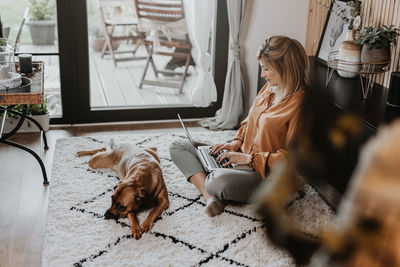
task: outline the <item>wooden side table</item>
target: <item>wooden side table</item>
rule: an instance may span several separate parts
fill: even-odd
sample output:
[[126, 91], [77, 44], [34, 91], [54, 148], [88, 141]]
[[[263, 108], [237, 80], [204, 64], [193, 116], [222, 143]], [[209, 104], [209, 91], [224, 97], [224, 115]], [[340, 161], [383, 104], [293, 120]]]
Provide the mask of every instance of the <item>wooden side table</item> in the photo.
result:
[[[40, 61], [41, 62], [33, 62], [34, 70], [32, 74], [22, 76], [30, 79], [31, 83], [29, 86], [21, 87], [0, 91], [0, 112], [3, 111], [3, 116], [0, 129], [0, 143], [2, 143], [19, 148], [28, 152], [36, 158], [41, 168], [43, 176], [43, 183], [45, 186], [49, 185], [46, 170], [43, 162], [41, 158], [42, 154], [42, 146], [44, 142], [44, 149], [47, 150], [48, 148], [47, 140], [45, 132], [40, 124], [30, 116], [26, 114], [27, 106], [29, 104], [44, 104], [44, 88], [43, 84], [44, 80], [44, 63]], [[12, 136], [20, 129], [25, 119], [29, 120], [39, 128], [41, 136], [40, 156], [34, 151], [25, 146], [8, 140]], [[7, 115], [9, 113], [16, 115], [20, 118], [14, 129], [7, 133], [3, 134], [4, 126]], [[18, 112], [12, 109], [17, 105], [24, 105], [23, 112]], [[18, 63], [16, 63], [16, 68], [18, 69]]]

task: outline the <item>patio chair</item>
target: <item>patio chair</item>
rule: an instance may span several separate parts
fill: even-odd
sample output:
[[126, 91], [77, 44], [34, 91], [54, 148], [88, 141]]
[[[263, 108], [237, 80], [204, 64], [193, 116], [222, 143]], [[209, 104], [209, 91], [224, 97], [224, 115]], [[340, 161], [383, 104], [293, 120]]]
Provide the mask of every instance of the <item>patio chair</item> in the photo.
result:
[[[140, 32], [147, 36], [144, 41], [148, 54], [146, 64], [141, 79], [139, 89], [145, 84], [179, 89], [179, 93], [182, 93], [184, 83], [188, 73], [188, 67], [190, 62], [192, 45], [189, 38], [187, 30], [183, 4], [183, 0], [134, 0], [138, 21], [138, 27]], [[185, 59], [185, 66], [183, 72], [158, 69], [153, 59], [153, 55], [171, 56]], [[166, 76], [177, 76], [177, 81], [159, 80], [159, 74], [163, 74]], [[155, 79], [151, 80], [146, 78], [149, 65], [150, 63], [154, 71]], [[165, 46], [169, 48], [174, 48], [173, 52], [160, 51], [159, 46]]]
[[[137, 18], [132, 17], [128, 18], [121, 15], [122, 10], [126, 11], [133, 8], [131, 0], [98, 0], [99, 4], [101, 18], [104, 26], [106, 39], [101, 52], [102, 59], [106, 54], [110, 54], [114, 63], [115, 67], [117, 67], [117, 62], [121, 61], [136, 60], [142, 60], [146, 59], [146, 56], [138, 57], [136, 53], [139, 47], [143, 43], [144, 36], [137, 31]], [[134, 49], [128, 49], [120, 51], [117, 50], [116, 42], [122, 41], [126, 40], [128, 44], [132, 40], [135, 44]], [[127, 53], [132, 53], [132, 57], [117, 57], [116, 54], [125, 54]], [[120, 33], [116, 33], [116, 29], [120, 29]], [[126, 28], [130, 28], [129, 32]]]

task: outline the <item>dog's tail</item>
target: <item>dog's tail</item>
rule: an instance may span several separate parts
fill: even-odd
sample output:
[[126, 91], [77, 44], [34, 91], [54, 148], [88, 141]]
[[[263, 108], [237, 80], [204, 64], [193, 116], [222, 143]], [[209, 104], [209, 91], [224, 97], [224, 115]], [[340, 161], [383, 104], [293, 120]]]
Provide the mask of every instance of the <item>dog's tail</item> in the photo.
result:
[[115, 143], [114, 139], [111, 139], [109, 143], [109, 145], [111, 149], [112, 150], [113, 150], [117, 147]]

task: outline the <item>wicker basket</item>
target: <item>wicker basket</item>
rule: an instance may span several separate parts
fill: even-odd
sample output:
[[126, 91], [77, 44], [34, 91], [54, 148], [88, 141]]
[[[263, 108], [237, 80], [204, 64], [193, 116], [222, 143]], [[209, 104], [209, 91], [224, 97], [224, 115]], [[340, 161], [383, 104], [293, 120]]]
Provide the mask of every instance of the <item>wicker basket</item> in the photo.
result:
[[[390, 47], [386, 48], [377, 49], [373, 48], [374, 49], [368, 49], [367, 45], [363, 45], [361, 52], [361, 62], [365, 64], [369, 64], [374, 63], [376, 64], [375, 68], [382, 68], [381, 64], [377, 64], [375, 63], [382, 62], [390, 62], [391, 58]], [[370, 71], [374, 71], [376, 70], [372, 70]]]

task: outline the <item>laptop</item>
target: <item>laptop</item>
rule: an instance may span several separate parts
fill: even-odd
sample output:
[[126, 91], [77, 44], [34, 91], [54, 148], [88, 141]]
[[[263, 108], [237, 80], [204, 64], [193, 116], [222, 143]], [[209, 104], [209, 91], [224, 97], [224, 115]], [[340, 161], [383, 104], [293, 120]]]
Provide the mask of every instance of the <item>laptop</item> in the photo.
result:
[[178, 114], [178, 118], [185, 132], [187, 137], [190, 142], [196, 149], [200, 161], [204, 168], [207, 172], [211, 172], [217, 169], [222, 168], [242, 169], [249, 170], [253, 170], [253, 168], [247, 165], [237, 164], [230, 164], [224, 167], [223, 164], [224, 164], [229, 161], [226, 157], [222, 162], [218, 162], [216, 159], [220, 154], [224, 152], [225, 151], [221, 151], [215, 155], [211, 155], [210, 153], [211, 149], [211, 146], [197, 146], [188, 131], [182, 119], [181, 118], [179, 112]]

